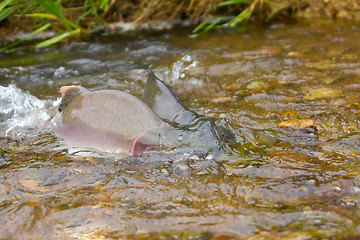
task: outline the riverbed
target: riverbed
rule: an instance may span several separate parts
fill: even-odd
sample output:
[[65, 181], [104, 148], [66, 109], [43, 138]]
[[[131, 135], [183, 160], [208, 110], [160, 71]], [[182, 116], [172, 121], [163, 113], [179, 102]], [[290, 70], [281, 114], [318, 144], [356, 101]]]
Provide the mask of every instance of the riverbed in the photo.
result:
[[[85, 41], [72, 42], [45, 49], [34, 49], [23, 47], [16, 51], [0, 54], [0, 239], [262, 239], [360, 239], [360, 106], [360, 29], [358, 24], [320, 20], [316, 23], [302, 22], [283, 24], [250, 24], [245, 31], [238, 32], [223, 30], [191, 38], [191, 29], [183, 28], [160, 31], [150, 31], [92, 37]], [[46, 126], [56, 112], [61, 96], [59, 90], [62, 85], [82, 85], [90, 90], [117, 89], [141, 97], [144, 89], [149, 66], [171, 89], [186, 108], [197, 113], [227, 122], [236, 136], [236, 143], [224, 149], [223, 153], [203, 158], [175, 149], [165, 149], [148, 151], [139, 156], [85, 150], [74, 147], [52, 134]]]

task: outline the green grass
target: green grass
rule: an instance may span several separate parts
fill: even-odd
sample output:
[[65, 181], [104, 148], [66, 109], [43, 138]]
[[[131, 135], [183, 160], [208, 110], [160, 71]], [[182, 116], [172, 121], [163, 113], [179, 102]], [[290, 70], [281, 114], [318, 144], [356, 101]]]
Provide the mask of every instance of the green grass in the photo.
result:
[[235, 16], [225, 17], [215, 17], [210, 19], [203, 22], [194, 29], [193, 33], [193, 37], [196, 37], [200, 34], [202, 34], [219, 27], [225, 28], [236, 28], [248, 21], [253, 14], [256, 9], [270, 9], [269, 13], [266, 17], [266, 21], [270, 20], [278, 13], [284, 10], [289, 9], [292, 5], [290, 1], [286, 1], [278, 2], [267, 0], [231, 0], [219, 3], [216, 7], [219, 8], [232, 6], [239, 5], [243, 6], [243, 10]]
[[[48, 47], [66, 38], [77, 37], [88, 33], [88, 29], [84, 28], [81, 23], [82, 19], [91, 15], [90, 21], [92, 22], [96, 21], [106, 25], [106, 22], [102, 20], [98, 13], [105, 10], [108, 6], [110, 0], [92, 0], [80, 1], [81, 5], [75, 8], [72, 6], [76, 5], [76, 1], [66, 0], [6, 0], [0, 4], [0, 22], [8, 20], [8, 18], [17, 19], [31, 19], [32, 26], [24, 26], [24, 30], [33, 29], [28, 35], [21, 39], [7, 45], [0, 49], [1, 52], [15, 47], [34, 36], [46, 30], [51, 29], [57, 33], [56, 36], [34, 45], [35, 48], [41, 48]], [[64, 15], [74, 10], [76, 11], [76, 15], [68, 17]], [[64, 5], [70, 6], [64, 9]]]
[[[255, 12], [266, 15], [266, 21], [270, 20], [279, 13], [287, 11], [300, 0], [184, 0], [4, 0], [0, 5], [0, 28], [3, 23], [9, 22], [16, 23], [25, 21], [26, 24], [19, 26], [21, 30], [26, 30], [30, 32], [27, 36], [22, 39], [15, 41], [0, 49], [0, 51], [9, 50], [30, 39], [41, 32], [51, 30], [57, 32], [56, 36], [34, 45], [33, 47], [38, 48], [48, 47], [61, 41], [67, 38], [76, 38], [86, 34], [99, 27], [103, 27], [111, 22], [124, 21], [131, 22], [135, 24], [156, 20], [172, 20], [176, 18], [181, 19], [186, 18], [190, 20], [194, 23], [199, 21], [199, 19], [207, 19], [198, 25], [194, 30], [193, 38], [217, 28], [236, 28], [246, 23]], [[208, 15], [216, 15], [210, 19]]]

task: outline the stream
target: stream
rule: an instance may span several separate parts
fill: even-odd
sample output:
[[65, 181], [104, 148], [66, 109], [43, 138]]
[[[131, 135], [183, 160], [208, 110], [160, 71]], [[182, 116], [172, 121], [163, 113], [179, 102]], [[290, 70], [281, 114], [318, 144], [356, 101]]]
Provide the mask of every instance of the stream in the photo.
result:
[[[147, 31], [105, 36], [94, 36], [85, 41], [67, 43], [44, 49], [21, 48], [15, 52], [0, 53], [0, 239], [213, 239], [360, 239], [360, 26], [354, 23], [319, 20], [315, 23], [304, 22], [263, 25], [252, 22], [243, 33], [224, 30], [209, 33], [194, 39], [190, 37], [192, 29], [182, 28], [164, 31]], [[92, 91], [106, 89], [121, 90], [141, 98], [145, 85], [149, 65], [159, 78], [163, 80], [187, 109], [228, 123], [236, 137], [236, 143], [228, 147], [221, 153], [202, 158], [190, 154], [194, 149], [183, 151], [172, 149], [150, 150], [136, 157], [127, 153], [111, 153], [77, 148], [58, 138], [49, 130], [48, 123], [55, 114], [61, 99], [60, 87], [66, 85], [80, 85]]]

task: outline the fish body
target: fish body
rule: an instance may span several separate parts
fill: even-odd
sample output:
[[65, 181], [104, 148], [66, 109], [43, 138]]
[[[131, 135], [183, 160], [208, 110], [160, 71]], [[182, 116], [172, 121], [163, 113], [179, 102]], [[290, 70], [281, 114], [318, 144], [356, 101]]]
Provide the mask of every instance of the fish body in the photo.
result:
[[79, 86], [66, 86], [61, 88], [63, 100], [59, 107], [59, 111], [52, 121], [51, 126], [54, 132], [60, 137], [72, 143], [80, 146], [93, 147], [112, 152], [127, 151], [136, 154], [140, 153], [145, 150], [148, 146], [159, 144], [159, 131], [167, 127], [165, 123], [145, 104], [141, 100], [130, 94], [121, 91], [111, 90], [103, 90], [91, 92]]

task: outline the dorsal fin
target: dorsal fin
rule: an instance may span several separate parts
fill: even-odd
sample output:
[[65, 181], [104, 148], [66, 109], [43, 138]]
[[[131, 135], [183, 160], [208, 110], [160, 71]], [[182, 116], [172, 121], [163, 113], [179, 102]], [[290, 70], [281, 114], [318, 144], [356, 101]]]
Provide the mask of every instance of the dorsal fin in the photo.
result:
[[78, 95], [82, 93], [88, 92], [90, 91], [84, 88], [84, 87], [73, 85], [69, 86], [62, 86], [60, 89], [62, 95], [62, 99], [60, 104], [58, 108], [58, 111], [61, 112], [68, 104], [68, 103]]
[[[226, 124], [222, 126], [217, 124], [215, 119], [199, 115], [198, 114], [188, 110], [182, 105], [170, 90], [162, 81], [155, 76], [153, 72], [149, 68], [148, 76], [146, 84], [144, 93], [142, 99], [161, 119], [167, 122], [176, 127], [180, 127], [182, 129], [188, 129], [189, 126], [195, 125], [200, 126], [204, 125], [200, 131], [207, 132], [212, 131], [216, 139], [221, 140], [221, 142], [232, 143], [236, 142], [235, 136], [230, 129]], [[209, 122], [209, 125], [204, 123]]]
[[166, 85], [159, 79], [154, 74], [151, 69], [148, 70], [148, 76], [143, 96], [142, 97], [142, 101], [146, 103], [162, 120], [180, 125], [186, 125], [191, 123], [195, 118], [196, 114], [186, 109], [182, 105]]

